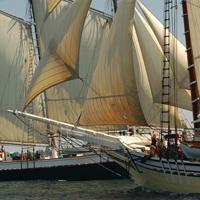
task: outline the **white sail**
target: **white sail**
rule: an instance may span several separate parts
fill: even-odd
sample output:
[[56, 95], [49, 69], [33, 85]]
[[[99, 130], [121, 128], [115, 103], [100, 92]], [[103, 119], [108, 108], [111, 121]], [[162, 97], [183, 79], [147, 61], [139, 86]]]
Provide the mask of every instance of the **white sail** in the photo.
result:
[[[48, 115], [50, 118], [74, 124], [78, 119], [81, 113], [81, 108], [85, 99], [92, 74], [96, 65], [97, 60], [99, 53], [99, 48], [103, 38], [107, 35], [112, 19], [112, 18], [94, 10], [90, 9], [85, 21], [82, 35], [81, 39], [79, 61], [79, 74], [83, 81], [76, 79], [65, 82], [46, 90], [46, 102], [48, 110]], [[40, 33], [41, 24], [44, 20], [45, 16], [48, 12], [47, 6], [49, 1], [39, 0], [37, 2], [33, 0], [33, 5], [35, 16], [36, 21], [36, 25], [38, 29], [39, 37], [41, 37], [40, 42], [40, 47], [43, 46], [41, 41], [44, 41], [45, 47], [49, 40], [50, 40], [51, 30], [55, 25], [54, 21], [58, 18], [61, 11], [65, 6], [69, 6], [71, 3], [63, 1], [55, 8], [51, 15], [50, 14], [44, 23]]]
[[[180, 42], [171, 34], [170, 33], [171, 41], [170, 51], [171, 53], [171, 57], [176, 60], [177, 65], [177, 69], [176, 78], [178, 85], [181, 88], [190, 89], [189, 86], [189, 78], [187, 68], [187, 58], [185, 49], [184, 45]], [[162, 47], [164, 42], [163, 33], [164, 27], [160, 21], [143, 5], [140, 1], [138, 1], [138, 5], [139, 5], [151, 28], [156, 36], [157, 39], [161, 47]], [[177, 44], [175, 45], [172, 44]]]
[[90, 11], [86, 19], [82, 35], [80, 50], [79, 65], [80, 66], [79, 71], [80, 76], [83, 81], [77, 79], [69, 81], [53, 87], [47, 90], [46, 92], [48, 109], [48, 113], [49, 117], [58, 120], [63, 121], [63, 120], [67, 122], [72, 124], [76, 123], [80, 115], [81, 115], [82, 107], [84, 103], [89, 85], [97, 60], [99, 53], [99, 49], [103, 39], [108, 33], [109, 29], [109, 22], [112, 19], [107, 19], [103, 17], [94, 11]]
[[[145, 63], [144, 58], [140, 44], [141, 41], [139, 41], [138, 36], [140, 34], [137, 34], [135, 26], [133, 26], [132, 36], [133, 42], [132, 41], [133, 47], [133, 55], [134, 69], [137, 86], [138, 90], [138, 94], [140, 101], [140, 102], [145, 119], [148, 125], [155, 126], [160, 126], [160, 116], [161, 104], [155, 102], [151, 88], [151, 86], [148, 74], [146, 69], [147, 67]], [[171, 125], [173, 128], [174, 124], [173, 118], [174, 119], [176, 118], [177, 124], [181, 127], [185, 127], [185, 123], [184, 122], [181, 114], [179, 113], [178, 112], [176, 116], [174, 114], [175, 110], [173, 106], [170, 107], [170, 113]]]
[[[2, 14], [0, 14], [0, 71], [1, 69], [0, 76], [0, 136], [0, 142], [14, 143], [29, 142], [27, 128], [21, 121], [12, 116], [5, 111], [8, 109], [22, 109], [25, 102], [25, 94], [27, 87], [28, 74], [30, 63], [34, 63], [34, 58], [30, 51], [33, 47], [30, 30], [30, 26], [21, 22], [13, 17], [9, 17]], [[46, 135], [42, 135], [35, 133], [35, 137], [34, 142], [39, 143], [47, 143], [47, 139]], [[40, 112], [37, 105], [36, 108], [38, 112]]]
[[96, 69], [93, 76], [81, 118], [80, 123], [84, 125], [89, 125], [126, 124], [145, 125], [146, 123], [143, 115], [138, 97], [138, 91], [136, 85], [134, 76], [132, 54], [133, 54], [132, 49], [131, 27], [133, 26], [133, 18], [135, 7], [135, 1], [126, 0], [120, 1], [117, 13], [114, 17], [110, 32], [107, 38], [105, 38], [102, 44]]
[[189, 0], [191, 1], [187, 1], [187, 5], [188, 13], [189, 24], [192, 47], [195, 68], [198, 87], [199, 89], [200, 87], [200, 33], [199, 35], [200, 31], [200, 1], [198, 0]]
[[[135, 13], [135, 26], [139, 43], [144, 61], [145, 63], [147, 73], [153, 97], [153, 102], [156, 103], [161, 103], [162, 85], [161, 87], [162, 77], [163, 57], [164, 57], [162, 48], [161, 47], [153, 31], [144, 18], [137, 10]], [[176, 92], [177, 93], [178, 105], [174, 105], [173, 100], [173, 94], [171, 95], [170, 104], [170, 105], [179, 107], [187, 110], [191, 110], [191, 100], [190, 91], [183, 88], [180, 88], [176, 80], [177, 89]], [[172, 70], [171, 73], [171, 88], [174, 88], [173, 75]]]
[[66, 80], [79, 78], [79, 68], [78, 64], [79, 60], [79, 52], [81, 36], [84, 23], [88, 10], [90, 6], [91, 0], [87, 0], [83, 1], [81, 0], [77, 0], [69, 6], [63, 7], [62, 11], [60, 12], [59, 16], [55, 22], [55, 26], [54, 35], [50, 40], [47, 47], [44, 55], [42, 58], [34, 76], [30, 90], [27, 96], [26, 105], [27, 105], [39, 94], [45, 90], [59, 83], [66, 81]]
[[51, 0], [48, 5], [48, 13], [51, 13], [58, 5], [61, 1], [62, 0]]

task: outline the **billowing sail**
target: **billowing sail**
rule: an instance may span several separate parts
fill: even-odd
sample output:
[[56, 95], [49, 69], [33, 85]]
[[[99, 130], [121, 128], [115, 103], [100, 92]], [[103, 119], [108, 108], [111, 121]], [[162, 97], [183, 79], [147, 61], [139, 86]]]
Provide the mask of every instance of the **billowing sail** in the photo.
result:
[[[50, 118], [75, 124], [96, 126], [97, 125], [119, 125], [126, 124], [143, 125], [147, 124], [152, 125], [159, 126], [160, 116], [160, 104], [153, 101], [151, 89], [149, 86], [149, 82], [146, 71], [142, 72], [140, 64], [136, 55], [136, 50], [132, 48], [132, 20], [134, 9], [132, 0], [132, 5], [127, 7], [130, 12], [129, 14], [121, 12], [118, 20], [113, 23], [117, 23], [116, 28], [112, 28], [108, 36], [109, 29], [112, 19], [93, 10], [91, 10], [86, 18], [82, 35], [80, 50], [80, 60], [79, 62], [80, 70], [79, 74], [82, 80], [76, 79], [58, 85], [46, 90], [48, 114]], [[42, 25], [46, 14], [41, 10], [45, 10], [48, 14], [48, 1], [44, 1], [38, 0], [38, 2], [33, 4], [35, 9], [36, 24], [39, 30], [40, 46], [46, 47], [52, 36], [48, 32], [54, 25], [56, 20], [65, 5], [69, 7], [70, 3], [62, 1], [48, 17]], [[104, 58], [110, 61], [110, 58], [114, 62], [122, 62], [121, 66], [114, 67], [110, 69], [105, 67], [105, 71], [101, 70], [101, 63]], [[120, 55], [125, 55], [124, 60], [120, 61], [121, 58], [115, 54], [116, 47], [124, 47], [125, 50], [121, 50]], [[107, 95], [96, 93], [96, 89], [109, 93]], [[126, 45], [121, 41], [118, 37], [125, 36]], [[128, 14], [129, 22], [120, 16]], [[120, 24], [127, 25], [126, 29], [120, 28]], [[105, 109], [111, 108], [112, 114], [111, 114]], [[131, 1], [121, 1], [122, 4], [129, 2], [130, 5]], [[114, 91], [114, 96], [109, 96], [109, 94]], [[104, 54], [105, 47], [109, 48]], [[138, 47], [141, 56], [142, 55], [140, 47]], [[127, 56], [129, 65], [125, 60]], [[108, 37], [113, 37], [113, 44], [111, 39]], [[109, 51], [114, 55], [113, 59]], [[89, 87], [89, 95], [86, 95]], [[101, 108], [105, 108], [104, 111], [100, 111]], [[105, 55], [109, 55], [109, 58], [107, 59]], [[177, 121], [181, 122], [179, 116]], [[118, 91], [117, 87], [123, 90]], [[144, 85], [143, 80], [147, 80]], [[98, 112], [94, 109], [99, 108]], [[124, 30], [123, 34], [120, 30]], [[147, 92], [147, 96], [143, 95]], [[95, 71], [94, 76], [92, 71]], [[97, 69], [95, 69], [97, 64]], [[90, 83], [92, 78], [92, 83]], [[103, 91], [101, 89], [103, 86]]]
[[198, 88], [200, 88], [200, 19], [200, 1], [198, 0], [189, 0], [191, 1], [186, 1], [187, 5], [188, 13], [189, 24], [190, 32], [192, 47], [193, 52], [195, 69], [196, 73]]
[[79, 52], [81, 36], [85, 20], [88, 10], [90, 6], [91, 0], [87, 0], [83, 1], [81, 0], [77, 0], [69, 6], [63, 7], [59, 15], [55, 21], [53, 36], [49, 41], [47, 47], [34, 76], [26, 101], [26, 106], [39, 94], [49, 88], [59, 83], [63, 82], [67, 80], [79, 78], [79, 64], [78, 66], [79, 58]]
[[62, 1], [60, 0], [51, 0], [48, 5], [48, 13], [50, 13], [57, 7], [55, 6], [59, 6], [57, 5]]
[[[138, 94], [140, 101], [141, 106], [144, 114], [145, 119], [148, 125], [155, 126], [160, 126], [160, 116], [161, 104], [155, 102], [151, 88], [151, 86], [148, 74], [146, 69], [147, 67], [144, 60], [144, 55], [142, 51], [140, 43], [142, 42], [138, 40], [138, 35], [142, 33], [137, 34], [135, 26], [137, 26], [137, 24], [136, 23], [133, 27], [132, 35], [133, 43], [132, 41], [133, 47], [133, 55], [134, 69], [137, 86], [138, 90]], [[171, 126], [174, 127], [174, 119], [176, 119], [177, 124], [181, 127], [185, 127], [185, 124], [181, 114], [177, 112], [176, 116], [175, 113], [175, 108], [172, 106], [170, 106], [170, 112]], [[155, 75], [156, 79], [157, 81], [157, 76], [155, 72]], [[159, 85], [159, 82], [156, 83]], [[159, 74], [158, 77], [160, 76]]]
[[[176, 60], [177, 66], [177, 70], [176, 77], [177, 83], [180, 88], [190, 89], [189, 86], [189, 78], [187, 68], [187, 58], [185, 49], [184, 45], [179, 42], [172, 34], [170, 34], [171, 40], [171, 56]], [[160, 21], [143, 5], [139, 0], [138, 3], [151, 28], [155, 35], [161, 47], [162, 47], [164, 42], [163, 33], [164, 27]]]
[[145, 125], [146, 123], [143, 115], [138, 97], [138, 92], [135, 81], [133, 68], [131, 28], [133, 24], [133, 18], [135, 7], [135, 1], [129, 0], [123, 0], [125, 1], [120, 1], [117, 13], [113, 19], [111, 29], [107, 38], [105, 38], [102, 44], [96, 69], [93, 75], [92, 81], [90, 85], [86, 101], [84, 106], [82, 115], [80, 121], [81, 125], [90, 125], [126, 124]]
[[[151, 89], [153, 97], [153, 102], [156, 103], [161, 103], [161, 99], [162, 87], [161, 83], [162, 81], [162, 74], [163, 60], [164, 54], [163, 56], [163, 51], [153, 31], [144, 18], [137, 10], [135, 13], [135, 26], [139, 43], [141, 50], [144, 62], [145, 62], [146, 69], [148, 76], [149, 82]], [[179, 107], [187, 110], [191, 110], [191, 100], [190, 91], [182, 88], [181, 89], [177, 83], [176, 93], [178, 101], [178, 105], [174, 105], [173, 98], [173, 93], [172, 93], [170, 101], [170, 105]], [[174, 88], [173, 75], [172, 70], [171, 73], [171, 88]], [[152, 49], [149, 51], [150, 47]]]
[[[46, 102], [48, 110], [48, 117], [56, 120], [63, 121], [74, 124], [78, 119], [81, 113], [81, 108], [83, 104], [94, 68], [96, 64], [99, 53], [99, 48], [103, 38], [107, 35], [112, 19], [108, 16], [101, 13], [95, 10], [90, 9], [85, 21], [82, 35], [81, 39], [79, 61], [79, 74], [83, 81], [76, 79], [65, 82], [46, 90]], [[55, 25], [55, 21], [59, 17], [61, 10], [62, 12], [63, 7], [70, 6], [71, 2], [66, 1], [62, 1], [54, 10], [48, 17], [43, 24], [43, 28], [41, 28], [42, 24], [44, 20], [45, 16], [48, 12], [47, 6], [49, 1], [41, 0], [36, 0], [38, 1], [33, 1], [33, 5], [38, 32], [38, 36], [40, 39], [40, 47], [46, 47], [50, 39], [52, 30]]]
[[[0, 71], [1, 69], [0, 76], [0, 143], [4, 142], [9, 143], [29, 143], [34, 141], [29, 141], [28, 134], [28, 128], [19, 120], [15, 117], [6, 112], [7, 109], [22, 109], [24, 104], [25, 94], [27, 87], [28, 74], [29, 70], [30, 64], [34, 63], [33, 51], [33, 47], [30, 30], [30, 26], [13, 17], [6, 15], [0, 14]], [[39, 143], [48, 143], [47, 136], [45, 135], [34, 133], [35, 137], [34, 142]], [[39, 113], [39, 108], [36, 108]]]
[[99, 53], [99, 49], [103, 39], [107, 36], [109, 29], [111, 19], [105, 17], [101, 15], [95, 11], [90, 11], [86, 19], [82, 35], [80, 50], [79, 66], [80, 66], [79, 73], [82, 80], [77, 79], [66, 82], [49, 89], [46, 91], [48, 110], [48, 117], [58, 120], [63, 121], [74, 124], [76, 123], [81, 113], [82, 109], [86, 96], [89, 85], [97, 60]]

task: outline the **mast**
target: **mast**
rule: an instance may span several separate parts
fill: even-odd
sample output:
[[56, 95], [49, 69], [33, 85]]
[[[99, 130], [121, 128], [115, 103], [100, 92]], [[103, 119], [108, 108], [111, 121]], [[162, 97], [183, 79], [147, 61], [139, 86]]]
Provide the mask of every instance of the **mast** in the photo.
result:
[[[170, 105], [169, 107], [170, 102], [171, 86], [170, 88], [171, 83], [170, 78], [170, 65], [171, 61], [170, 54], [170, 34], [171, 23], [170, 14], [170, 10], [172, 3], [173, 2], [169, 0], [165, 0], [164, 7], [164, 33], [163, 52], [163, 56], [164, 54], [163, 60], [162, 79], [162, 100], [161, 98], [162, 105], [160, 121], [161, 123], [161, 143], [163, 139], [163, 136], [167, 134], [169, 137], [170, 131]], [[168, 136], [168, 148], [170, 144], [169, 138]], [[167, 129], [164, 128], [168, 127], [167, 128]]]
[[[50, 142], [52, 150], [52, 158], [57, 158], [56, 145], [55, 138], [55, 134], [52, 132], [50, 130], [50, 124], [47, 124], [47, 130], [49, 130], [50, 132], [49, 134], [50, 138]], [[38, 57], [39, 61], [41, 58], [41, 54], [39, 44], [38, 40], [39, 41], [38, 37], [36, 24], [34, 23], [33, 22], [34, 29], [36, 40], [36, 45], [38, 53]], [[47, 98], [45, 91], [43, 94], [44, 94], [44, 103], [42, 104], [43, 109], [43, 113], [45, 117], [49, 117], [48, 115]], [[30, 7], [31, 11], [33, 20], [35, 22], [35, 16], [33, 6], [32, 0], [29, 0], [31, 8]]]
[[113, 0], [114, 10], [115, 14], [116, 13], [118, 5], [117, 0]]
[[[197, 83], [196, 73], [195, 68], [194, 59], [192, 47], [191, 39], [189, 22], [188, 13], [187, 3], [186, 0], [183, 0], [182, 2], [183, 14], [184, 24], [185, 34], [186, 48], [188, 63], [188, 69], [190, 81], [191, 97], [192, 103], [193, 117], [194, 121], [197, 120], [200, 113], [200, 102], [199, 91]], [[194, 128], [196, 129], [200, 128], [200, 122], [194, 122]]]

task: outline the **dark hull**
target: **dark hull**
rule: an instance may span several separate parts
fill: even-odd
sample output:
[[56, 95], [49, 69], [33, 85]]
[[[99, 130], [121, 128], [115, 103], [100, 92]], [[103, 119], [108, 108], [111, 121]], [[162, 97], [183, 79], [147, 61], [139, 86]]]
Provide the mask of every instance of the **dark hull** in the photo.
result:
[[0, 170], [0, 181], [22, 180], [66, 180], [71, 181], [92, 180], [105, 180], [112, 179], [127, 178], [128, 174], [124, 169], [114, 162], [106, 162], [104, 163], [93, 163], [87, 164], [73, 165], [57, 166], [53, 167], [35, 168], [18, 169], [6, 170]]

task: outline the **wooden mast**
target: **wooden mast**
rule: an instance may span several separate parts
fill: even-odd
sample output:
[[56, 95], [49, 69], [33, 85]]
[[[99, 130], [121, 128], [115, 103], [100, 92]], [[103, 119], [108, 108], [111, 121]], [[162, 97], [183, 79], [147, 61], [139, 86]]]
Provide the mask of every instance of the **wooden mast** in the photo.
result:
[[[190, 31], [188, 14], [188, 10], [186, 0], [183, 0], [182, 3], [183, 11], [183, 15], [185, 32], [186, 50], [187, 54], [188, 64], [188, 68], [190, 81], [191, 97], [192, 103], [193, 117], [194, 121], [197, 120], [200, 113], [200, 104], [199, 91], [197, 83], [195, 67], [193, 52], [192, 47]], [[196, 122], [198, 123], [194, 123], [194, 128], [199, 129], [200, 127], [200, 122]]]
[[117, 0], [113, 0], [114, 10], [116, 13], [118, 5], [117, 4]]
[[[47, 130], [49, 131], [50, 145], [52, 149], [52, 158], [57, 158], [56, 144], [55, 137], [55, 133], [50, 131], [50, 124], [47, 124]], [[37, 28], [35, 23], [34, 24], [33, 22], [35, 34], [36, 39], [36, 43], [38, 54], [38, 58], [40, 62], [41, 56], [41, 55], [39, 43]], [[49, 114], [47, 104], [47, 99], [46, 92], [44, 92], [44, 97], [43, 110], [44, 116], [48, 118], [49, 116]], [[31, 9], [33, 17], [34, 22], [35, 22], [35, 14], [34, 12], [33, 5], [32, 1], [34, 0], [29, 0], [31, 7]]]

